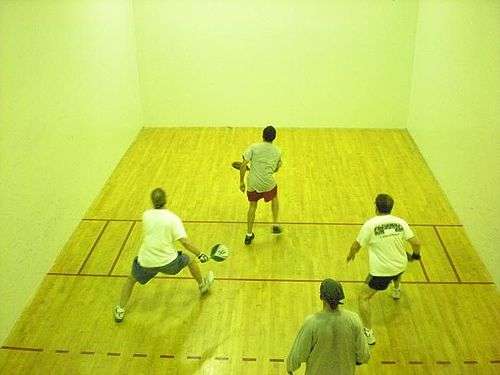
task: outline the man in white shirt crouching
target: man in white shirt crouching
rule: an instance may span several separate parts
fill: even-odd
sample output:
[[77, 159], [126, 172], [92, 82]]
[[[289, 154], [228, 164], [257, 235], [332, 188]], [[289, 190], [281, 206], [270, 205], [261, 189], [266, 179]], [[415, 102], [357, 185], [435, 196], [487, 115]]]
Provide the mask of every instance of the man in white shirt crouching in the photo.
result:
[[[359, 312], [364, 324], [364, 332], [367, 337], [368, 344], [373, 345], [376, 341], [372, 328], [369, 301], [377, 291], [385, 290], [393, 281], [394, 285], [392, 296], [395, 300], [400, 299], [400, 286], [401, 276], [406, 269], [408, 261], [420, 260], [420, 243], [406, 221], [390, 214], [394, 204], [393, 198], [386, 194], [379, 194], [375, 199], [376, 215], [364, 223], [356, 239], [353, 243], [347, 258], [347, 262], [354, 260], [356, 253], [364, 246], [368, 246], [369, 262], [369, 273], [366, 282], [363, 286], [358, 298]], [[406, 240], [411, 244], [413, 254], [406, 253], [405, 248]]]
[[188, 255], [176, 250], [174, 242], [179, 241], [185, 249], [197, 256], [201, 263], [207, 262], [209, 258], [196, 247], [188, 238], [181, 219], [174, 213], [165, 208], [166, 202], [166, 195], [164, 190], [156, 187], [151, 194], [151, 198], [154, 208], [143, 212], [143, 241], [138, 256], [134, 259], [131, 272], [123, 287], [119, 304], [114, 309], [114, 317], [116, 322], [123, 322], [126, 307], [133, 289], [136, 283], [146, 284], [158, 273], [173, 275], [179, 273], [186, 265], [197, 282], [201, 294], [207, 293], [214, 280], [213, 272], [209, 271], [205, 277], [201, 276], [200, 268], [195, 261]]

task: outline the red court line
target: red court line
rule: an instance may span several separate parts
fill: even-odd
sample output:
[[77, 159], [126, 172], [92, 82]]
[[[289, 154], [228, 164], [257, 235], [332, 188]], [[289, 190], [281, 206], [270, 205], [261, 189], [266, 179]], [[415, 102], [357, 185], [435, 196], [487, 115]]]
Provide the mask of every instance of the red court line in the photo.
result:
[[105, 225], [104, 225], [95, 241], [94, 242], [90, 250], [80, 268], [78, 272], [80, 274], [94, 250], [102, 236], [109, 223], [109, 221], [106, 221]]
[[16, 351], [20, 351], [37, 352], [42, 352], [45, 350], [41, 348], [22, 347], [6, 346], [2, 346], [0, 349]]
[[[285, 221], [281, 221], [280, 224], [285, 225], [315, 225], [338, 226], [362, 226], [364, 223], [340, 222], [301, 222]], [[213, 224], [246, 224], [246, 221], [222, 220], [183, 220], [184, 223]], [[141, 222], [141, 219], [124, 219], [102, 218], [83, 218], [82, 221], [104, 221], [111, 222], [115, 221], [120, 222]], [[410, 223], [409, 226], [422, 227], [463, 227], [463, 224], [441, 224], [419, 223]], [[271, 225], [273, 222], [261, 221], [255, 221], [254, 224], [258, 224]]]
[[[283, 279], [261, 278], [243, 278], [221, 277], [216, 276], [216, 280], [223, 281], [261, 282], [283, 282], [306, 283], [320, 283], [323, 279]], [[402, 284], [414, 284], [447, 285], [456, 285], [460, 284], [469, 285], [491, 285], [495, 283], [491, 281], [463, 281], [459, 282], [455, 281], [402, 281]], [[45, 275], [50, 276], [81, 277], [104, 277], [125, 278], [129, 275], [124, 275], [90, 274], [83, 274], [85, 273], [78, 274], [55, 272], [50, 272]], [[158, 276], [154, 278], [166, 280], [170, 279], [187, 280], [191, 280], [194, 278], [187, 276]], [[347, 283], [364, 283], [366, 280], [341, 280], [338, 282]]]
[[462, 281], [453, 262], [451, 257], [443, 241], [437, 228], [435, 227], [434, 226], [434, 230], [443, 249], [449, 262], [456, 277], [458, 281], [458, 282], [462, 282]]
[[[20, 347], [8, 346], [2, 346], [0, 349], [15, 351], [38, 352], [44, 352], [43, 348]], [[383, 360], [379, 363], [386, 365], [391, 365], [396, 364], [399, 362], [392, 360]], [[174, 359], [176, 355], [168, 354], [160, 354], [158, 358]], [[242, 361], [254, 362], [258, 360], [258, 358], [252, 357], [242, 357]], [[442, 365], [449, 365], [453, 362], [444, 360], [436, 360], [435, 363]], [[186, 356], [186, 359], [201, 360], [203, 356], [195, 355]], [[145, 353], [134, 353], [132, 357], [147, 357], [151, 354]], [[285, 360], [281, 358], [269, 358], [269, 362], [285, 362]], [[479, 361], [475, 360], [464, 360], [463, 364], [479, 364]], [[121, 356], [122, 353], [118, 352], [107, 352], [106, 356]], [[92, 355], [96, 353], [95, 351], [80, 351], [79, 353], [83, 355]], [[425, 363], [422, 361], [410, 360], [408, 363], [413, 365]], [[218, 360], [230, 360], [230, 357], [222, 357], [220, 356], [213, 359]], [[65, 350], [55, 350], [56, 353], [69, 353], [69, 350], [63, 349]], [[495, 359], [488, 362], [494, 364], [500, 364], [500, 360]]]
[[134, 223], [133, 221], [126, 236], [123, 242], [122, 243], [118, 253], [114, 260], [110, 270], [107, 275], [111, 275], [117, 263], [126, 244], [132, 232], [135, 225], [135, 221]]

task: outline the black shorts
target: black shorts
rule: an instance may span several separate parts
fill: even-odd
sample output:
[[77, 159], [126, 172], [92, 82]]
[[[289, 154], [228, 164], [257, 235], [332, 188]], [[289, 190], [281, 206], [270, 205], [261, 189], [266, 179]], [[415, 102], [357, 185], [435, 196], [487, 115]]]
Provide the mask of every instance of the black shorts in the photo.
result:
[[135, 257], [132, 266], [131, 273], [134, 278], [141, 284], [145, 284], [151, 280], [155, 276], [160, 272], [165, 274], [174, 275], [178, 273], [185, 267], [189, 264], [189, 257], [181, 252], [179, 251], [176, 259], [166, 265], [159, 267], [150, 268], [141, 266], [138, 261], [138, 257]]
[[370, 288], [378, 291], [385, 290], [393, 280], [399, 279], [403, 272], [393, 276], [374, 276], [370, 274], [366, 277], [366, 282]]

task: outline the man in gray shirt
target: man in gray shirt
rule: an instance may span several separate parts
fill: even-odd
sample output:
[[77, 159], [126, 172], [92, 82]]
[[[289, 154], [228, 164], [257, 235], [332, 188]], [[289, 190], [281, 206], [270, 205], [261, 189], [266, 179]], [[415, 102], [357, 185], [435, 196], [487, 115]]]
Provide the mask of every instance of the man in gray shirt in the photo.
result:
[[[271, 201], [271, 205], [273, 220], [272, 233], [277, 234], [281, 234], [281, 229], [278, 223], [279, 204], [277, 192], [278, 188], [273, 175], [281, 167], [281, 150], [272, 143], [276, 137], [276, 129], [272, 126], [267, 126], [263, 131], [263, 142], [252, 144], [242, 155], [244, 161], [232, 163], [233, 167], [240, 170], [240, 190], [244, 193], [246, 190], [249, 203], [249, 207], [247, 215], [247, 232], [244, 242], [246, 245], [250, 245], [255, 236], [253, 232], [253, 227], [258, 201], [263, 197], [265, 202]], [[247, 187], [245, 184], [245, 175], [248, 169], [249, 173], [247, 180]], [[247, 167], [250, 163], [250, 168]]]
[[320, 298], [323, 302], [323, 310], [307, 317], [297, 336], [287, 359], [287, 368], [288, 374], [292, 374], [300, 367], [302, 362], [306, 362], [306, 375], [328, 375], [333, 374], [350, 375], [355, 373], [355, 366], [368, 362], [370, 355], [366, 338], [363, 332], [361, 320], [357, 314], [343, 309], [339, 306], [344, 298], [343, 288], [340, 283], [332, 279], [325, 279], [320, 285]]

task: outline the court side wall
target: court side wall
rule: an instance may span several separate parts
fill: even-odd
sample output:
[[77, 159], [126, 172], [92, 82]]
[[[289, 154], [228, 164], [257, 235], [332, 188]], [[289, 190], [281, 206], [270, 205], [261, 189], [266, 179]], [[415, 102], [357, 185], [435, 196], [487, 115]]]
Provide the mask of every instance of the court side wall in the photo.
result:
[[[138, 131], [140, 126], [140, 111], [131, 4], [123, 1], [72, 1], [0, 1], [0, 8], [0, 209], [0, 343], [4, 341], [16, 319], [29, 301], [56, 256]], [[67, 311], [68, 315], [79, 311]]]
[[416, 21], [418, 4], [416, 0], [400, 1], [378, 1], [368, 0], [346, 1], [258, 0], [208, 1], [134, 0], [140, 84], [145, 126], [259, 126], [271, 122], [281, 126], [321, 127], [404, 128], [407, 122]]
[[[413, 80], [408, 125], [410, 132], [467, 230], [468, 235], [496, 282], [500, 287], [500, 261], [498, 221], [500, 217], [500, 200], [499, 196], [500, 176], [500, 20], [500, 2], [493, 0], [429, 1], [420, 1], [415, 51]], [[429, 209], [432, 209], [432, 202], [428, 202]]]

